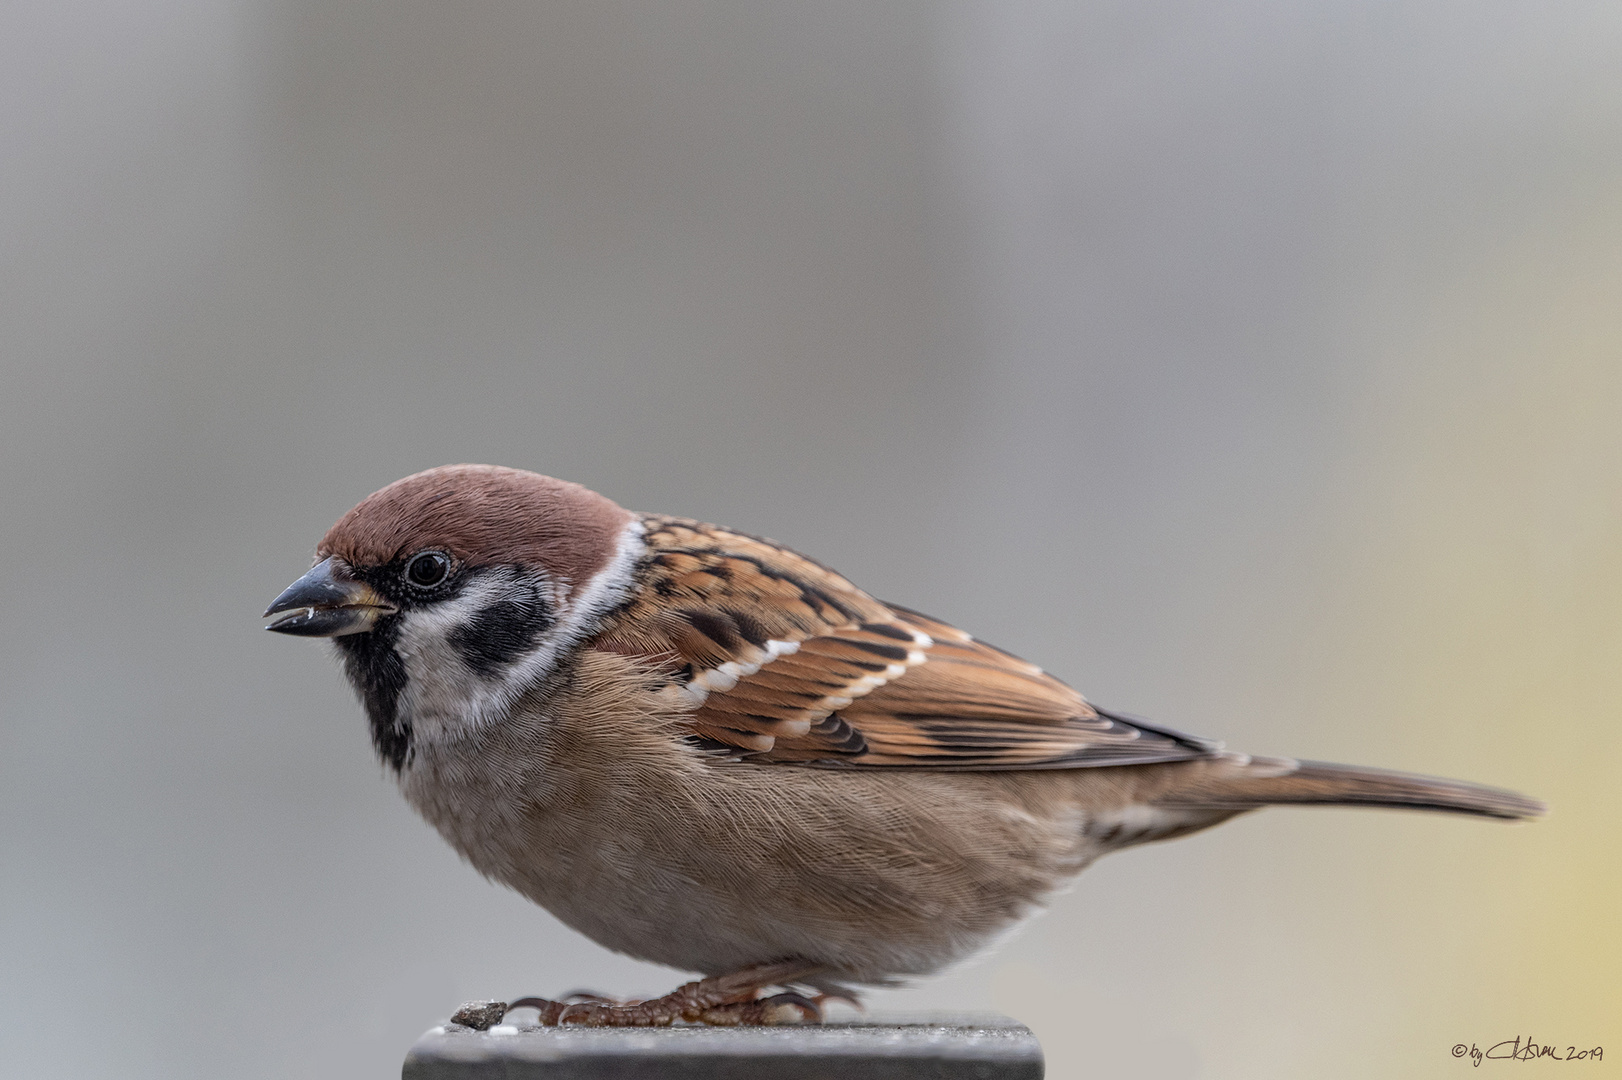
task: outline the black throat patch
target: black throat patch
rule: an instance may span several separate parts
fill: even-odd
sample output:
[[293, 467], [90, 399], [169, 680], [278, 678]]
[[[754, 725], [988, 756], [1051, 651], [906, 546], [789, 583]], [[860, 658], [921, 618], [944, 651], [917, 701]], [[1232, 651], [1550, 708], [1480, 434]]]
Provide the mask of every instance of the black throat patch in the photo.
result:
[[408, 680], [406, 668], [395, 647], [398, 636], [397, 616], [382, 619], [370, 632], [347, 635], [333, 639], [342, 657], [348, 678], [359, 694], [368, 718], [374, 748], [381, 758], [398, 773], [409, 759], [412, 748], [412, 734], [409, 722], [399, 715], [399, 700]]

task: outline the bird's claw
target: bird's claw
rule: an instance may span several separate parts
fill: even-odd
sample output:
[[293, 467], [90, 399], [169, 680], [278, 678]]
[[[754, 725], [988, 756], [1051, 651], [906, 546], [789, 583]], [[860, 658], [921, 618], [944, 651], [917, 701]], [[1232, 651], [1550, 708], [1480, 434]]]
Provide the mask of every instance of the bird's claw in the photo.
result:
[[819, 1024], [823, 1021], [822, 1011], [817, 1001], [791, 991], [764, 998], [718, 1006], [703, 1011], [698, 1018], [703, 1023], [721, 1026], [800, 1024], [804, 1023]]
[[577, 990], [562, 994], [558, 1000], [567, 1003], [574, 1003], [581, 1002], [605, 1005], [637, 1004], [638, 1002], [619, 999], [590, 990]]
[[820, 1012], [829, 1002], [840, 1002], [850, 1006], [859, 1012], [865, 1013], [865, 1007], [858, 998], [850, 994], [835, 992], [823, 992], [811, 999]]
[[540, 1025], [623, 1026], [667, 1026], [679, 1021], [726, 1026], [821, 1023], [823, 1002], [837, 999], [859, 1006], [852, 998], [837, 994], [821, 994], [812, 999], [791, 990], [761, 998], [761, 991], [773, 985], [781, 986], [820, 969], [805, 963], [787, 962], [780, 964], [762, 965], [732, 974], [689, 983], [664, 997], [640, 1001], [619, 1001], [590, 991], [576, 991], [559, 1000], [531, 997], [510, 1002], [475, 1002], [464, 1006], [451, 1020], [479, 1030], [487, 1030], [515, 1008], [536, 1008]]

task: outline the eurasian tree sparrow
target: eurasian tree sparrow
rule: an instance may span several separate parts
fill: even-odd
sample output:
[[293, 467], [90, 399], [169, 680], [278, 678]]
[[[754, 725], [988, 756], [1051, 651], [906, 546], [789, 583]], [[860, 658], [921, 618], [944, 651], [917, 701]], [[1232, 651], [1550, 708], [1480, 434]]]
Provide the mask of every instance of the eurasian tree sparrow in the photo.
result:
[[[270, 605], [271, 631], [332, 638], [369, 719], [373, 743], [409, 802], [482, 874], [510, 886], [609, 949], [708, 976], [653, 1002], [523, 1000], [551, 1023], [660, 1024], [682, 1018], [727, 1024], [817, 1018], [817, 1002], [792, 992], [762, 997], [768, 987], [833, 988], [927, 974], [971, 953], [1032, 912], [1102, 853], [1193, 832], [1268, 804], [1405, 806], [1519, 820], [1541, 813], [1540, 803], [1511, 792], [1445, 779], [1226, 752], [1218, 744], [1100, 708], [1040, 669], [925, 615], [876, 600], [833, 571], [768, 540], [689, 520], [630, 512], [586, 488], [529, 472], [463, 464], [429, 470], [388, 485], [344, 515], [317, 546], [316, 565]], [[510, 1006], [458, 1015], [486, 1027]]]

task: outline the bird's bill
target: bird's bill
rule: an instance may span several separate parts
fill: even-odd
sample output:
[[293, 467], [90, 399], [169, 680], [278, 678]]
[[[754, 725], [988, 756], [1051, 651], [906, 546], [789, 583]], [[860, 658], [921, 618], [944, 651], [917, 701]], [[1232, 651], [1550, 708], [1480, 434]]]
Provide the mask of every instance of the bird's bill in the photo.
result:
[[264, 613], [266, 619], [276, 616], [264, 629], [300, 636], [333, 637], [370, 631], [378, 618], [395, 612], [397, 608], [369, 585], [350, 577], [345, 566], [329, 557], [318, 564], [279, 595]]

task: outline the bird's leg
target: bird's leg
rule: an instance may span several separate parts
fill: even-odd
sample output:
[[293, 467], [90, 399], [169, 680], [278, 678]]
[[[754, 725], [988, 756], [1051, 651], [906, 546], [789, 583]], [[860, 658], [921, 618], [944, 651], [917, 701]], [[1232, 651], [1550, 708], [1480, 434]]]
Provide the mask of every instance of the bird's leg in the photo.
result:
[[484, 1030], [500, 1021], [511, 1008], [536, 1007], [541, 1025], [572, 1024], [586, 1026], [667, 1026], [679, 1020], [719, 1025], [765, 1025], [821, 1021], [821, 998], [809, 999], [792, 991], [762, 998], [761, 991], [773, 986], [784, 986], [821, 971], [821, 965], [803, 961], [788, 961], [757, 966], [689, 983], [664, 996], [646, 1001], [613, 1002], [595, 995], [570, 995], [575, 1001], [556, 1001], [540, 998], [525, 998], [509, 1003], [477, 1003], [462, 1007], [451, 1021]]

